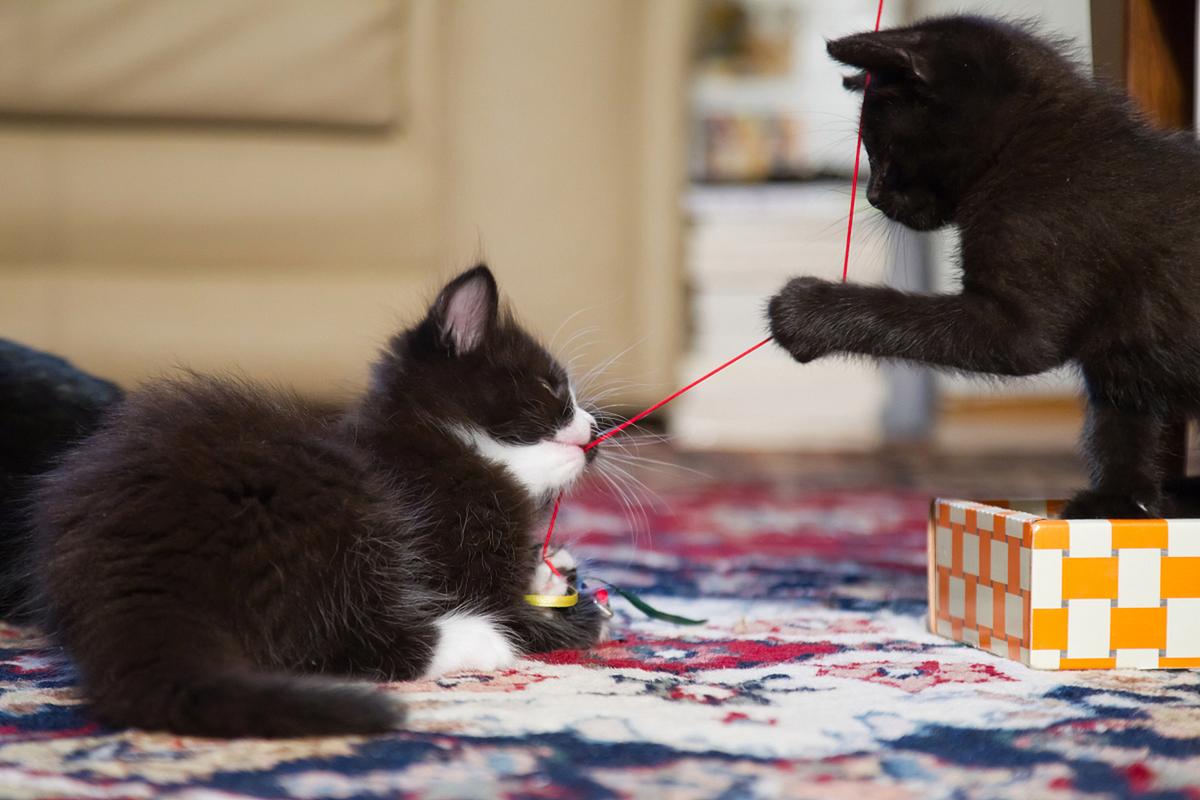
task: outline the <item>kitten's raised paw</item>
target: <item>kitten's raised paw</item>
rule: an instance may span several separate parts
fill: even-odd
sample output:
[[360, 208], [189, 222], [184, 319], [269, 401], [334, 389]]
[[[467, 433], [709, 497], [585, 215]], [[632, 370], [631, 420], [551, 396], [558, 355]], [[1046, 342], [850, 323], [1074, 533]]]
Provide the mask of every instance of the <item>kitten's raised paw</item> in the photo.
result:
[[1162, 515], [1162, 497], [1156, 494], [1143, 496], [1130, 494], [1109, 493], [1092, 490], [1083, 490], [1075, 495], [1063, 510], [1061, 517], [1065, 519], [1135, 519], [1154, 518]]
[[826, 338], [827, 331], [821, 321], [821, 314], [828, 306], [831, 294], [835, 287], [827, 281], [811, 277], [802, 277], [790, 280], [782, 290], [771, 299], [768, 308], [768, 320], [771, 333], [776, 342], [790, 353], [799, 362], [806, 363], [829, 353], [831, 348]]

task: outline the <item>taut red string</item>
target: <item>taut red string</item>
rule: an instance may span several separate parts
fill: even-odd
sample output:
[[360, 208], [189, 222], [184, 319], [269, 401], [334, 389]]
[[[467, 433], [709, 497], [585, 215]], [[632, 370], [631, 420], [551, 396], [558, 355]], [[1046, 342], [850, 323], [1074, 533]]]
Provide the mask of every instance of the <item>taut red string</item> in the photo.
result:
[[[756, 344], [627, 420], [611, 428], [584, 446], [584, 452], [588, 451], [662, 407], [772, 341], [772, 337], [768, 337]], [[549, 548], [561, 502], [561, 493], [555, 500], [543, 546], [542, 553], [543, 560], [554, 574], [562, 577], [558, 570], [549, 559]]]
[[[583, 447], [586, 452], [649, 415], [772, 341], [772, 337], [767, 337], [700, 377], [625, 421], [611, 428]], [[845, 247], [842, 281], [847, 281], [857, 187], [860, 169], [860, 158], [862, 146], [862, 111], [860, 115], [852, 177], [852, 189]], [[561, 493], [554, 502], [542, 550], [543, 561], [555, 576], [564, 577], [549, 559], [549, 550], [562, 498]], [[879, 0], [874, 29], [879, 30], [884, 0]], [[870, 84], [869, 72], [864, 82], [864, 96]]]
[[543, 561], [556, 576], [562, 577], [562, 575], [549, 558], [548, 552], [560, 506], [562, 497], [561, 492], [555, 499], [548, 526], [542, 550], [542, 557]]
[[[861, 108], [857, 136], [857, 140], [852, 177], [852, 189], [849, 207], [849, 215], [846, 238], [842, 281], [846, 282], [848, 275], [848, 269], [851, 246], [851, 237], [853, 228], [862, 144], [863, 115], [865, 110], [865, 102], [862, 110]], [[879, 0], [874, 30], [879, 30], [883, 6], [883, 0]], [[865, 76], [863, 91], [865, 96], [870, 84], [871, 77], [869, 72]]]
[[583, 450], [588, 451], [667, 404], [712, 377], [770, 342], [773, 337], [768, 337], [761, 341], [702, 376], [624, 422], [610, 429], [585, 446]]

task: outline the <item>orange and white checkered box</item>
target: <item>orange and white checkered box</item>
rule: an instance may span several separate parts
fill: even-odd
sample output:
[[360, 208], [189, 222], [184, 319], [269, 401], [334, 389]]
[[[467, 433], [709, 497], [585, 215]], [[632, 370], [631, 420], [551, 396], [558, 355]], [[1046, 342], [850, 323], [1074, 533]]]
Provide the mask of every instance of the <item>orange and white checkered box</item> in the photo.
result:
[[1063, 505], [1056, 501], [984, 503], [939, 499], [933, 503], [929, 533], [929, 581], [930, 627], [933, 632], [1042, 669], [1167, 668], [1200, 667], [1200, 519], [1166, 520], [1065, 520], [1053, 518]]

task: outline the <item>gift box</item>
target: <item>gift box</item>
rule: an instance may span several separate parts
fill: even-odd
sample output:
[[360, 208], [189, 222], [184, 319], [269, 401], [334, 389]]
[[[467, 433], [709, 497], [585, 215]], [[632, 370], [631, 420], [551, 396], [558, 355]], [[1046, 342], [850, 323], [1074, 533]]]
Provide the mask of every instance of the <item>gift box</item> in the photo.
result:
[[1061, 501], [990, 502], [938, 499], [932, 504], [928, 549], [930, 628], [935, 633], [1041, 669], [1175, 668], [1200, 666], [1200, 519], [1094, 520], [1056, 518], [1064, 505]]

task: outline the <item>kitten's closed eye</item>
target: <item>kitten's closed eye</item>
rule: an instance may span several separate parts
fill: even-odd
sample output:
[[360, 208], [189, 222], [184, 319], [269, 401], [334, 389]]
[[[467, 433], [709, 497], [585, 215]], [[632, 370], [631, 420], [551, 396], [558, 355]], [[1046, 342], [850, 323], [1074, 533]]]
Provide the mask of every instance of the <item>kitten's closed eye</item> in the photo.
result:
[[564, 399], [567, 397], [567, 386], [565, 382], [551, 378], [542, 378], [538, 380], [542, 387], [552, 394], [555, 398]]

